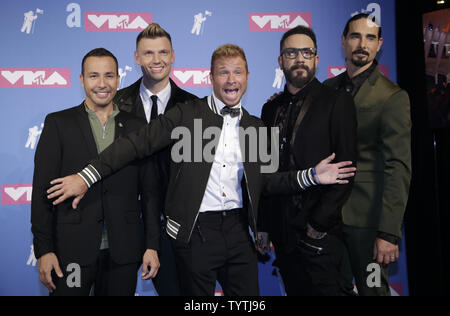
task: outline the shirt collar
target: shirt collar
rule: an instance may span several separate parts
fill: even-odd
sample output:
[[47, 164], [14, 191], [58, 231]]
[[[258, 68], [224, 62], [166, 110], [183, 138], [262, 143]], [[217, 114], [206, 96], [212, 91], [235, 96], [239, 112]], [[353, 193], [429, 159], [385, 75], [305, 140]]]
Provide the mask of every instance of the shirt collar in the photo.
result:
[[[221, 113], [221, 109], [222, 109], [228, 105], [225, 104], [215, 96], [214, 91], [212, 94], [212, 100], [215, 102], [211, 102], [212, 104], [210, 105], [212, 110], [217, 114], [223, 116]], [[232, 108], [239, 108], [240, 110], [240, 114], [239, 119], [241, 119], [243, 115], [242, 105], [242, 101], [240, 101], [237, 105]], [[213, 108], [215, 104], [216, 108], [216, 109]]]
[[[158, 98], [164, 106], [166, 106], [170, 98], [171, 94], [171, 87], [170, 80], [169, 82], [165, 88], [158, 93], [156, 94]], [[142, 98], [146, 100], [150, 100], [151, 96], [156, 95], [144, 86], [144, 80], [141, 80], [140, 89], [140, 93]]]
[[348, 77], [348, 72], [345, 73], [347, 81], [352, 81], [353, 83], [357, 83], [365, 81], [366, 79], [370, 77], [370, 76], [378, 65], [378, 64], [377, 60], [374, 60], [371, 66], [367, 69], [361, 73], [354, 77], [350, 79], [349, 75]]
[[[96, 113], [87, 106], [86, 102], [82, 103], [84, 104], [85, 111], [87, 112], [89, 116], [92, 116], [97, 117]], [[112, 118], [118, 115], [120, 111], [118, 107], [114, 102], [113, 105], [113, 112], [111, 114], [109, 118]]]

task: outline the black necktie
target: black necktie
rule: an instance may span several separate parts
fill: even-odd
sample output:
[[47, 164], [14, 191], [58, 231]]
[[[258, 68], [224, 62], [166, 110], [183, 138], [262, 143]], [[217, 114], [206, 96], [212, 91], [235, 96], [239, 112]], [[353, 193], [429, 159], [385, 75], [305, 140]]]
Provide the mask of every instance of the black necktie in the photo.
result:
[[152, 104], [151, 115], [150, 120], [156, 119], [158, 116], [158, 110], [157, 101], [158, 97], [155, 95], [150, 96], [153, 103]]
[[220, 110], [222, 115], [230, 114], [232, 118], [239, 116], [240, 114], [240, 108], [233, 108], [226, 106]]

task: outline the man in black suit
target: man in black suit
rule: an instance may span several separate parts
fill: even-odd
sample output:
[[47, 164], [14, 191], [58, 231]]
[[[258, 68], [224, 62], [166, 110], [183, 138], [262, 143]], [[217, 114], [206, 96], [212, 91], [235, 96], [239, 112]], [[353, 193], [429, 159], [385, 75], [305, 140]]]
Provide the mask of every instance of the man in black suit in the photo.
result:
[[[315, 71], [319, 61], [315, 33], [307, 27], [299, 26], [285, 33], [281, 41], [280, 48], [279, 65], [284, 71], [287, 83], [284, 92], [264, 105], [262, 112], [262, 119], [266, 126], [280, 127], [280, 172], [302, 169], [313, 164], [321, 158], [335, 152], [337, 160], [356, 161], [356, 113], [352, 97], [345, 93], [336, 92], [320, 83], [315, 77]], [[339, 269], [343, 254], [343, 244], [340, 237], [342, 206], [349, 196], [352, 186], [348, 184], [342, 186], [336, 185], [316, 187], [289, 197], [267, 197], [260, 204], [260, 232], [259, 237], [266, 249], [269, 238], [273, 241], [276, 254], [276, 264], [279, 268], [288, 295], [341, 295], [339, 284]]]
[[[170, 177], [165, 206], [167, 218], [167, 232], [173, 240], [182, 293], [184, 295], [214, 295], [216, 281], [220, 282], [225, 295], [250, 296], [259, 294], [256, 251], [254, 242], [257, 232], [256, 228], [259, 199], [262, 193], [281, 194], [294, 194], [320, 183], [325, 184], [336, 183], [338, 176], [348, 177], [353, 175], [354, 168], [344, 168], [349, 162], [330, 164], [331, 158], [325, 159], [314, 168], [277, 174], [264, 174], [260, 150], [265, 150], [262, 138], [266, 133], [258, 133], [264, 126], [260, 119], [250, 115], [243, 107], [241, 99], [246, 90], [249, 73], [244, 51], [235, 45], [228, 44], [220, 47], [213, 54], [211, 64], [211, 80], [213, 84], [212, 96], [178, 105], [164, 115], [160, 116], [143, 129], [118, 140], [77, 175], [56, 179], [50, 183], [54, 186], [48, 190], [49, 198], [59, 197], [54, 203], [59, 204], [74, 195], [73, 208], [77, 206], [89, 187], [106, 176], [117, 171], [136, 159], [149, 156], [174, 143], [176, 139], [175, 134], [182, 135], [182, 140], [173, 146]], [[93, 174], [95, 179], [84, 179], [79, 175]], [[249, 226], [254, 234], [249, 235]]]
[[[170, 79], [171, 67], [175, 58], [170, 34], [157, 24], [151, 24], [138, 35], [136, 41], [135, 62], [141, 66], [143, 76], [129, 87], [119, 90], [114, 99], [120, 110], [134, 114], [149, 122], [173, 108], [175, 104], [197, 99], [195, 95], [181, 89]], [[180, 296], [179, 283], [175, 264], [172, 246], [166, 232], [163, 228], [161, 232], [160, 248], [158, 253], [161, 266], [156, 277], [152, 279], [154, 286], [160, 296]], [[155, 185], [160, 187], [161, 223], [162, 228], [166, 227], [163, 205], [168, 184], [169, 177], [170, 147], [156, 155], [161, 178], [148, 179]]]
[[92, 188], [77, 210], [72, 209], [70, 202], [54, 206], [47, 200], [45, 191], [54, 177], [70, 174], [83, 166], [116, 139], [145, 125], [145, 121], [118, 109], [112, 101], [116, 93], [119, 82], [118, 67], [117, 61], [113, 54], [102, 48], [91, 50], [83, 59], [82, 65], [81, 84], [86, 93], [86, 100], [77, 107], [50, 114], [46, 118], [43, 132], [36, 151], [33, 184], [31, 219], [35, 254], [38, 259], [41, 282], [48, 288], [52, 295], [89, 295], [94, 284], [94, 295], [135, 295], [138, 268], [143, 261], [143, 279], [154, 277], [159, 267], [157, 251], [159, 246], [159, 193], [158, 186], [148, 180], [158, 176], [155, 161], [137, 161]]

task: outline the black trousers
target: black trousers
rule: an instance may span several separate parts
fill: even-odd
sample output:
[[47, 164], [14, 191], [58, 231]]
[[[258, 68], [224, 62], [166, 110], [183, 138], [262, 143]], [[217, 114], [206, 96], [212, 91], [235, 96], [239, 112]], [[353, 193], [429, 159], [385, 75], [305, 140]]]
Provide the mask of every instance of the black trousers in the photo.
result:
[[176, 268], [175, 259], [173, 248], [170, 238], [166, 231], [166, 220], [161, 221], [161, 225], [160, 250], [158, 251], [158, 255], [160, 263], [160, 267], [156, 276], [152, 281], [155, 288], [159, 296], [180, 296], [181, 294], [177, 270]]
[[315, 240], [307, 237], [305, 233], [302, 233], [297, 236], [297, 246], [293, 252], [287, 253], [277, 250], [277, 246], [275, 245], [276, 260], [274, 264], [278, 267], [288, 296], [340, 296], [344, 295], [340, 285], [340, 268], [343, 255], [344, 246], [342, 241], [334, 235], [328, 235], [320, 240]]
[[[71, 270], [67, 273], [67, 266], [61, 266], [64, 277], [59, 279], [53, 271], [52, 278], [57, 289], [49, 296], [88, 296], [92, 294], [95, 296], [134, 296], [136, 291], [137, 277], [138, 270], [141, 263], [134, 263], [122, 265], [116, 264], [111, 258], [109, 250], [100, 250], [97, 260], [92, 265], [86, 266], [81, 266], [78, 274], [76, 270]], [[76, 282], [78, 277], [80, 282]]]
[[259, 296], [257, 255], [254, 244], [250, 236], [248, 222], [243, 210], [232, 210], [232, 211], [200, 213], [189, 243], [185, 244], [178, 241], [174, 241], [175, 256], [179, 275], [182, 295], [189, 296], [211, 296], [215, 295], [216, 281], [220, 284], [226, 296]]

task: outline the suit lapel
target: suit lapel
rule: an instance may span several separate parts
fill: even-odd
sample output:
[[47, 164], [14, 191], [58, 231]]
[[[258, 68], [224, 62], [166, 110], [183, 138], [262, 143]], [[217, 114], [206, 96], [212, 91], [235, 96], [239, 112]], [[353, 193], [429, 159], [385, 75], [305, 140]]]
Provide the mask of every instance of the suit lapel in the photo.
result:
[[77, 112], [77, 116], [76, 118], [78, 122], [78, 125], [85, 140], [86, 145], [90, 156], [95, 157], [98, 155], [97, 148], [90, 123], [89, 120], [88, 115], [85, 109], [84, 103], [78, 107]]
[[179, 92], [180, 88], [174, 83], [172, 79], [169, 78], [171, 87], [171, 95], [166, 107], [165, 112], [165, 113], [174, 107], [177, 103], [182, 102], [183, 102], [183, 100], [179, 100]]
[[141, 118], [146, 119], [145, 111], [143, 105], [140, 95], [140, 87], [142, 79], [137, 80], [133, 85], [126, 89], [128, 93], [119, 97], [117, 101], [119, 105], [120, 110], [126, 112], [131, 113]]
[[293, 147], [295, 143], [295, 141], [298, 137], [300, 133], [300, 127], [313, 102], [320, 93], [320, 83], [316, 80], [318, 79], [314, 79], [314, 81], [310, 83], [313, 85], [307, 93], [306, 97], [300, 111], [298, 115], [295, 123], [294, 128], [290, 142], [291, 147]]
[[380, 73], [378, 67], [376, 67], [373, 72], [369, 77], [363, 84], [356, 95], [354, 101], [356, 106], [359, 106], [363, 101], [368, 96], [379, 77]]
[[118, 112], [120, 113], [115, 117], [115, 139], [122, 137], [127, 134], [127, 129], [125, 125], [125, 120], [124, 120], [122, 112]]

